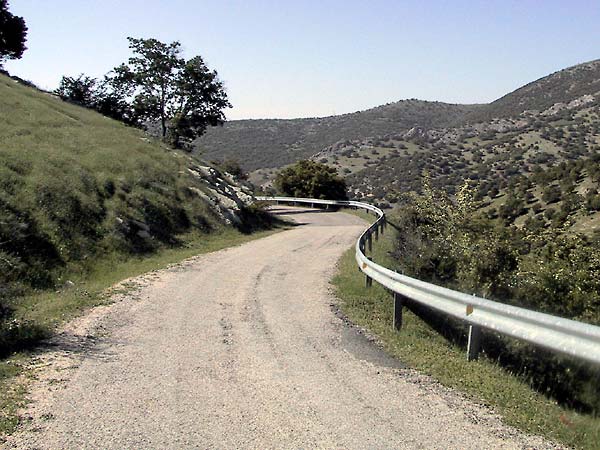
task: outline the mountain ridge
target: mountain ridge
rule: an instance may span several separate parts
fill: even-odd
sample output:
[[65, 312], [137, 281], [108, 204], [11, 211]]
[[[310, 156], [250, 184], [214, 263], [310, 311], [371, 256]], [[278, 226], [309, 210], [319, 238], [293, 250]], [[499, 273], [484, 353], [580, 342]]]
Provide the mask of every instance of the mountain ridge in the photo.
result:
[[313, 156], [332, 145], [343, 141], [378, 137], [406, 132], [413, 128], [433, 129], [457, 127], [489, 122], [495, 119], [515, 119], [529, 111], [540, 112], [558, 104], [568, 104], [583, 96], [600, 92], [600, 60], [593, 60], [563, 69], [531, 82], [509, 93], [490, 103], [468, 105], [407, 99], [352, 113], [318, 118], [283, 119], [248, 119], [227, 122], [223, 127], [209, 129], [206, 134], [195, 143], [205, 158], [214, 160], [237, 159], [244, 169], [251, 171], [263, 168], [277, 168]]

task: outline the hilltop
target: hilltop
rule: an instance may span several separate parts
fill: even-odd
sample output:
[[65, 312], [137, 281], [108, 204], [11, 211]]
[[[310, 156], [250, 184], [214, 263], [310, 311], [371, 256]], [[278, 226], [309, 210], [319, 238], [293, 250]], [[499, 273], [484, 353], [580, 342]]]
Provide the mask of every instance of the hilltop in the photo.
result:
[[466, 121], [471, 122], [481, 122], [491, 120], [495, 118], [513, 118], [527, 112], [534, 114], [542, 112], [552, 107], [562, 109], [572, 102], [589, 100], [589, 96], [600, 92], [600, 60], [595, 60], [564, 69], [532, 82], [516, 90], [481, 108], [466, 115]]

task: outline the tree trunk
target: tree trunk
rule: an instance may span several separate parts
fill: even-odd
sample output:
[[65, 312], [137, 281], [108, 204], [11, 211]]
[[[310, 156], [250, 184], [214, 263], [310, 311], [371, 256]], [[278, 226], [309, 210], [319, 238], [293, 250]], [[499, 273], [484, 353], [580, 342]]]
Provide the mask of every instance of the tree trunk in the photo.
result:
[[165, 138], [167, 133], [166, 120], [164, 114], [161, 114], [161, 118], [162, 134], [163, 139]]

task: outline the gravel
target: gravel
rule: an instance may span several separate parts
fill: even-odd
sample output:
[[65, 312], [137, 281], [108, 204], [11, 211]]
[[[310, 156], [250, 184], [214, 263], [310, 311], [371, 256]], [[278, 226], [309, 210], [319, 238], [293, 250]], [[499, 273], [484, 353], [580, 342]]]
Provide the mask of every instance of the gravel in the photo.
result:
[[329, 282], [338, 259], [353, 243], [366, 224], [359, 218], [343, 213], [309, 212], [280, 207], [275, 209], [304, 225], [239, 246], [199, 257], [127, 282], [129, 292], [121, 295], [113, 305], [97, 308], [69, 325], [53, 341], [52, 349], [38, 356], [33, 372], [36, 379], [30, 386], [31, 405], [23, 412], [24, 426], [4, 444], [9, 448], [71, 449], [174, 448], [497, 448], [545, 448], [553, 446], [538, 437], [526, 436], [505, 425], [491, 411], [392, 361], [333, 312]]

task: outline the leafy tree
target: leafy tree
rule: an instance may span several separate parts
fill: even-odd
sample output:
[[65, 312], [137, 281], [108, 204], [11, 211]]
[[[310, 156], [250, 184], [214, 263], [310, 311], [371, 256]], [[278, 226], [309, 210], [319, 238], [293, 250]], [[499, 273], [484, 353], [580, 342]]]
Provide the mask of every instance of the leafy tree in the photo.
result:
[[23, 53], [26, 49], [25, 45], [27, 32], [27, 27], [23, 18], [15, 16], [8, 11], [8, 0], [0, 0], [0, 66], [5, 59], [20, 59]]
[[511, 222], [524, 213], [525, 209], [523, 200], [515, 195], [514, 192], [510, 191], [509, 190], [505, 203], [500, 206], [499, 211], [499, 217], [508, 221]]
[[97, 100], [97, 79], [80, 74], [77, 78], [73, 77], [63, 76], [58, 88], [54, 92], [64, 100], [89, 108], [94, 108]]
[[337, 175], [336, 169], [314, 161], [308, 160], [302, 160], [291, 166], [284, 169], [277, 174], [274, 184], [277, 190], [284, 194], [295, 197], [304, 197], [311, 198], [340, 200], [347, 199], [346, 186], [344, 180]]
[[180, 57], [181, 45], [178, 41], [166, 44], [154, 39], [138, 39], [129, 37], [130, 48], [134, 54], [128, 61], [115, 68], [112, 75], [108, 80], [113, 89], [121, 91], [131, 102], [135, 117], [140, 122], [159, 122], [162, 139], [168, 140], [177, 147], [181, 147], [186, 140], [190, 141], [203, 134], [207, 126], [221, 125], [225, 119], [223, 110], [230, 106], [223, 84], [219, 79], [216, 71], [210, 71], [199, 55], [187, 60]]
[[59, 86], [54, 92], [64, 100], [78, 105], [96, 110], [102, 114], [117, 120], [133, 125], [137, 124], [132, 108], [125, 97], [125, 93], [121, 90], [112, 86], [106, 79], [101, 81], [83, 74], [80, 74], [77, 78], [73, 77], [63, 76]]

